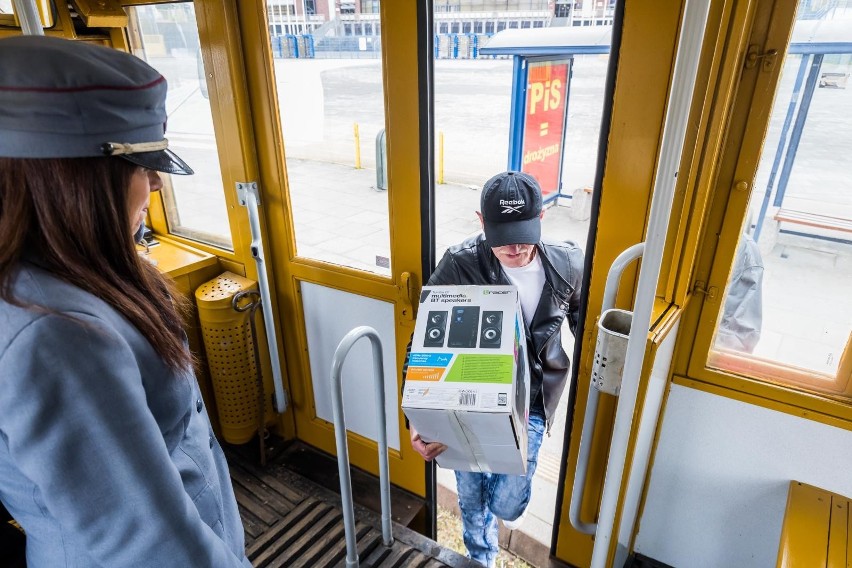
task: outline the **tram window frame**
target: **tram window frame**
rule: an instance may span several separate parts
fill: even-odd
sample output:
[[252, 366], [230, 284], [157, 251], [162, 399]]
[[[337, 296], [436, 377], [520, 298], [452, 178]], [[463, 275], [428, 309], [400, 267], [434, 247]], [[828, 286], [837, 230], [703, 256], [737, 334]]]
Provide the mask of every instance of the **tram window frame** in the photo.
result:
[[[149, 225], [157, 233], [225, 259], [242, 263], [246, 260], [240, 252], [245, 239], [241, 233], [241, 221], [234, 217], [235, 210], [233, 197], [228, 191], [230, 177], [226, 171], [228, 160], [223, 161], [223, 152], [228, 153], [221, 146], [219, 129], [216, 116], [216, 102], [210, 98], [210, 92], [214, 87], [208, 84], [206, 75], [210, 76], [206, 63], [199, 68], [205, 75], [199, 75], [197, 80], [205, 82], [213, 123], [213, 138], [216, 157], [219, 162], [219, 186], [224, 198], [224, 214], [227, 219], [227, 235], [209, 232], [185, 225], [175, 228], [175, 221], [179, 219], [178, 206], [174, 191], [174, 179], [170, 176], [163, 176], [164, 190], [153, 194], [149, 211]], [[162, 3], [155, 3], [145, 0], [122, 0], [122, 6], [129, 15], [133, 9], [166, 5], [193, 4], [195, 9], [195, 22], [199, 36], [197, 57], [204, 58], [206, 48], [202, 37], [209, 34], [202, 29], [205, 18], [199, 16], [199, 6], [197, 2], [178, 1]], [[136, 46], [129, 40], [127, 47], [133, 54], [137, 52]]]
[[708, 366], [717, 371], [733, 373], [751, 378], [780, 384], [797, 386], [820, 393], [852, 398], [852, 359], [848, 358], [842, 359], [836, 376], [818, 373], [811, 370], [802, 369], [767, 359], [744, 355], [730, 350], [711, 347], [711, 352], [708, 358]]
[[[44, 29], [53, 29], [57, 23], [57, 8], [53, 0], [36, 0], [36, 5], [38, 9], [41, 22]], [[6, 0], [3, 5], [7, 2], [11, 11], [0, 13], [0, 28], [22, 29], [15, 13], [15, 9], [14, 0]]]
[[[852, 401], [852, 333], [840, 339], [841, 343], [836, 345], [838, 352], [836, 369], [822, 370], [805, 362], [772, 358], [771, 355], [742, 352], [716, 344], [738, 254], [741, 242], [745, 238], [742, 223], [734, 223], [734, 219], [744, 220], [748, 217], [752, 199], [762, 197], [763, 191], [754, 188], [752, 192], [734, 190], [724, 209], [721, 233], [726, 236], [724, 244], [720, 244], [712, 265], [709, 286], [714, 286], [721, 292], [719, 300], [711, 304], [711, 308], [702, 310], [700, 325], [712, 329], [710, 342], [704, 356], [704, 366], [711, 372], [728, 373], [749, 379], [801, 390], [811, 395], [835, 397], [839, 400]], [[785, 112], [788, 106], [783, 99], [786, 93], [782, 88], [783, 63], [779, 63], [779, 77], [774, 93], [769, 100], [770, 116]], [[771, 133], [768, 125], [763, 137], [764, 142], [756, 149], [755, 172], [751, 182], [745, 186], [753, 188], [759, 178], [757, 170], [764, 161], [771, 157], [771, 150], [776, 145], [764, 143]], [[790, 337], [780, 328], [775, 327], [774, 333], [783, 337]], [[820, 250], [805, 245], [802, 250]], [[767, 331], [764, 317], [761, 333]], [[811, 123], [810, 129], [818, 128], [818, 124]], [[765, 282], [761, 282], [760, 286], [765, 289]], [[762, 271], [764, 261], [760, 261]], [[797, 18], [792, 25], [801, 20]], [[811, 244], [803, 241], [802, 245]]]
[[[674, 382], [828, 424], [852, 429], [852, 357], [847, 343], [845, 356], [841, 358], [836, 375], [832, 376], [769, 360], [714, 347], [716, 323], [723, 309], [724, 281], [718, 288], [711, 277], [706, 292], [699, 293], [700, 301], [691, 303], [686, 308], [685, 322], [691, 320], [689, 314], [693, 309], [698, 312], [691, 324], [682, 328], [679, 349], [686, 357], [674, 370]], [[711, 271], [723, 272], [726, 278], [731, 272], [738, 241], [732, 238], [733, 243], [720, 245], [713, 254]], [[719, 298], [709, 303], [710, 288], [717, 288], [715, 293]], [[694, 333], [689, 333], [689, 325], [695, 325]]]
[[[798, 368], [788, 363], [757, 360], [753, 357], [714, 348], [715, 335], [743, 226], [749, 207], [749, 191], [741, 191], [741, 180], [754, 180], [769, 124], [770, 112], [760, 111], [760, 105], [772, 105], [780, 83], [781, 63], [776, 67], [742, 69], [740, 61], [720, 59], [719, 78], [729, 77], [715, 89], [731, 90], [731, 99], [715, 109], [708, 104], [710, 119], [705, 150], [712, 159], [705, 159], [697, 154], [698, 162], [682, 170], [688, 200], [676, 200], [673, 210], [683, 210], [685, 214], [670, 227], [670, 239], [657, 298], [681, 307], [684, 311], [673, 367], [673, 382], [679, 384], [812, 420], [852, 430], [852, 338], [846, 343], [834, 376]], [[762, 24], [755, 24], [738, 42], [742, 45], [779, 46], [786, 53], [795, 21], [795, 7], [784, 6], [781, 10], [765, 11], [756, 19], [767, 18]], [[722, 357], [728, 365], [723, 368], [718, 363]], [[711, 362], [713, 352], [717, 358]]]

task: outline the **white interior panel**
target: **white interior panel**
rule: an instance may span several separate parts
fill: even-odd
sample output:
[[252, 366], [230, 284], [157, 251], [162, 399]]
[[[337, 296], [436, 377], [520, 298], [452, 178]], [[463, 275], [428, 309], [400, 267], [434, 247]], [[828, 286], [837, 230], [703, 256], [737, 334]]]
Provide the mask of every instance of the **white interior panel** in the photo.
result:
[[648, 494], [635, 546], [636, 551], [673, 566], [708, 567], [762, 567], [775, 566], [789, 482], [796, 480], [847, 496], [852, 496], [852, 432], [680, 385], [672, 385], [650, 479]]
[[637, 434], [637, 439], [625, 497], [625, 501], [621, 518], [614, 566], [623, 566], [629, 552], [629, 546], [635, 524], [640, 499], [645, 482], [655, 433], [657, 429], [663, 396], [668, 382], [675, 342], [680, 322], [678, 321], [672, 328], [657, 349], [650, 376]]
[[[300, 282], [305, 317], [315, 406], [318, 417], [333, 423], [331, 392], [331, 371], [332, 359], [340, 342], [347, 333], [360, 325], [374, 328], [381, 339], [383, 352], [384, 382], [388, 446], [399, 451], [399, 399], [396, 379], [394, 306], [390, 303], [307, 282]], [[371, 341], [365, 337], [357, 341], [350, 350], [342, 369], [344, 415], [347, 429], [375, 441], [378, 437], [378, 414], [375, 404], [374, 374]]]

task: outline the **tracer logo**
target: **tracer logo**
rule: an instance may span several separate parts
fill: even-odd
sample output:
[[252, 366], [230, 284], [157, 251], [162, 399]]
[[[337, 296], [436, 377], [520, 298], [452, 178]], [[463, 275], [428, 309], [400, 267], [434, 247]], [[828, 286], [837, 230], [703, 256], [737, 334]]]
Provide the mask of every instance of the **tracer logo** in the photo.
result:
[[504, 207], [501, 213], [506, 214], [517, 213], [521, 213], [521, 209], [525, 204], [525, 200], [505, 200], [501, 199], [498, 204]]
[[492, 290], [487, 289], [483, 290], [483, 295], [503, 295], [512, 293], [511, 291], [507, 290]]

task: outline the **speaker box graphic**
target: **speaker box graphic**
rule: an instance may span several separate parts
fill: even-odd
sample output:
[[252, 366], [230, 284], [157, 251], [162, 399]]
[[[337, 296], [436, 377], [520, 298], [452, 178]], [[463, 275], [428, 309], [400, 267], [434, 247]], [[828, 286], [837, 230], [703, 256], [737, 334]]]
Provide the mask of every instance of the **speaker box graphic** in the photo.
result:
[[480, 348], [501, 348], [502, 330], [503, 311], [483, 311], [482, 323], [481, 327], [479, 344]]
[[424, 440], [445, 443], [449, 449], [436, 458], [438, 466], [449, 469], [522, 475], [526, 470], [527, 420], [529, 408], [529, 369], [525, 356], [527, 341], [516, 286], [425, 286], [422, 292], [408, 359], [401, 406], [406, 416]]
[[447, 311], [429, 311], [427, 318], [427, 326], [423, 341], [423, 347], [443, 347], [446, 329], [447, 317]]
[[449, 329], [447, 346], [455, 348], [472, 348], [476, 347], [480, 308], [477, 306], [457, 306], [452, 308], [451, 313], [451, 320]]

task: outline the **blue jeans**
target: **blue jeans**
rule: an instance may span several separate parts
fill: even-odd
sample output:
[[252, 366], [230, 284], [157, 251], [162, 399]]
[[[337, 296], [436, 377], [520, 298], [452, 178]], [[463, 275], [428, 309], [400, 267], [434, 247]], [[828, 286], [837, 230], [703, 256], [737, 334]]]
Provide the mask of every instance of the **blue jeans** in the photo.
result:
[[545, 418], [543, 414], [531, 412], [529, 416], [527, 471], [526, 475], [513, 475], [455, 471], [457, 487], [463, 525], [463, 539], [470, 558], [488, 567], [494, 567], [498, 553], [498, 527], [497, 518], [508, 520], [515, 520], [525, 511], [531, 495], [531, 483], [537, 464], [538, 454], [545, 428]]

